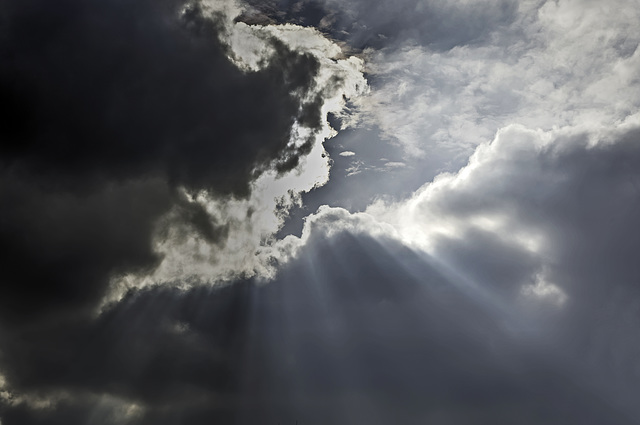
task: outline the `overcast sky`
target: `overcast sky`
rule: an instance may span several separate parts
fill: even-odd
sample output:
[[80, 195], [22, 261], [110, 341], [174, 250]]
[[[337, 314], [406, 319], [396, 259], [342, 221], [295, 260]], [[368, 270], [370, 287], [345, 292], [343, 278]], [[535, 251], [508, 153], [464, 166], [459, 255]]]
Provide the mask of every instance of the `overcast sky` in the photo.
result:
[[407, 425], [528, 424], [640, 425], [640, 72], [640, 8], [635, 0], [453, 0], [0, 0], [0, 201], [0, 425], [63, 424]]

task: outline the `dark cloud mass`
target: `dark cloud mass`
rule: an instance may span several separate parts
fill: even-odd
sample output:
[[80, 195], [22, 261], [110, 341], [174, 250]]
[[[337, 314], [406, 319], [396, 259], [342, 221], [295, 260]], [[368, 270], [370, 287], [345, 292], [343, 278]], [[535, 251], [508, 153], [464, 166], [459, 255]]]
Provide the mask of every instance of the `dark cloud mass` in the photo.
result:
[[157, 259], [150, 246], [156, 220], [172, 209], [179, 211], [175, 220], [197, 229], [206, 239], [222, 241], [226, 231], [197, 204], [191, 203], [179, 188], [192, 192], [203, 190], [215, 195], [248, 196], [250, 183], [260, 171], [275, 165], [281, 173], [294, 167], [309, 148], [287, 148], [291, 126], [300, 112], [303, 123], [320, 121], [318, 102], [302, 106], [299, 96], [309, 90], [320, 65], [313, 56], [292, 51], [281, 42], [273, 39], [274, 55], [260, 72], [242, 72], [227, 59], [228, 49], [217, 38], [224, 29], [221, 15], [208, 16], [202, 4], [179, 1], [66, 0], [59, 2], [32, 0], [0, 2], [0, 95], [5, 111], [0, 117], [0, 232], [2, 283], [0, 316], [5, 319], [29, 319], [48, 309], [76, 307], [98, 300], [110, 275], [153, 267]]
[[[329, 238], [315, 231], [299, 260], [285, 267], [277, 281], [262, 287], [246, 281], [221, 289], [200, 288], [184, 292], [162, 287], [132, 293], [96, 321], [50, 326], [36, 331], [4, 334], [3, 368], [18, 391], [48, 390], [61, 400], [53, 406], [38, 409], [19, 404], [3, 409], [3, 424], [90, 423], [179, 424], [232, 423], [353, 423], [386, 424], [398, 421], [410, 424], [437, 423], [625, 424], [632, 423], [591, 392], [580, 388], [573, 376], [506, 334], [499, 317], [489, 313], [441, 272], [437, 262], [390, 240], [343, 232]], [[105, 394], [117, 400], [138, 404], [140, 410], [134, 415], [117, 419], [117, 406], [110, 408]]]

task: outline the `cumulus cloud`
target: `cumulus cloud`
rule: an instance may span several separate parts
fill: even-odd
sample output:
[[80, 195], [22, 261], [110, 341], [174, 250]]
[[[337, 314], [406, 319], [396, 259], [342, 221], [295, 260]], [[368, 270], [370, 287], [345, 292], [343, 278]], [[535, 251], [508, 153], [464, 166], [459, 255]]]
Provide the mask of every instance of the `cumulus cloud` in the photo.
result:
[[[500, 130], [493, 141], [479, 146], [467, 165], [457, 173], [443, 174], [421, 188], [408, 200], [396, 204], [379, 201], [367, 209], [367, 213], [386, 223], [392, 224], [400, 239], [429, 253], [440, 260], [473, 291], [486, 300], [488, 310], [498, 308], [525, 321], [513, 326], [517, 333], [533, 327], [567, 356], [589, 371], [591, 378], [601, 386], [609, 399], [629, 410], [640, 389], [628, 376], [637, 376], [636, 354], [640, 348], [640, 341], [629, 337], [640, 323], [633, 318], [640, 295], [636, 280], [639, 270], [633, 257], [638, 248], [640, 223], [637, 218], [640, 160], [640, 118], [635, 115], [613, 127], [594, 131], [570, 127], [547, 132], [514, 125]], [[605, 353], [616, 350], [615, 361]], [[619, 306], [615, 313], [610, 309], [613, 302]]]

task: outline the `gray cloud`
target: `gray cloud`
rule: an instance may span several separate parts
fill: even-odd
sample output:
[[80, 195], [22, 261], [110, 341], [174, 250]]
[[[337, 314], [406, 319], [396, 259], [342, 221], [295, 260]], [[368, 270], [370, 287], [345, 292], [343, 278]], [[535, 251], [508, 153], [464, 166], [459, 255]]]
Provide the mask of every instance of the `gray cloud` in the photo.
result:
[[586, 376], [585, 381], [601, 389], [603, 396], [620, 408], [637, 415], [634, 399], [639, 395], [637, 354], [640, 344], [633, 331], [639, 325], [636, 314], [640, 291], [637, 285], [638, 267], [633, 255], [639, 249], [638, 190], [640, 160], [638, 119], [631, 119], [624, 126], [595, 134], [574, 129], [547, 133], [515, 126], [502, 130], [491, 144], [479, 147], [467, 166], [455, 174], [443, 175], [418, 190], [412, 199], [392, 207], [377, 204], [367, 211], [398, 227], [402, 239], [421, 246], [444, 263], [471, 288], [484, 296], [488, 309], [499, 309], [512, 317], [513, 331], [538, 334], [537, 344], [555, 347], [557, 357], [569, 359]]
[[632, 423], [578, 383], [563, 369], [506, 332], [499, 318], [444, 275], [438, 262], [385, 236], [370, 237], [367, 227], [343, 231], [341, 224], [360, 221], [346, 217], [348, 213], [326, 209], [309, 225], [306, 242], [296, 260], [283, 267], [278, 278], [266, 286], [243, 281], [224, 288], [196, 288], [185, 292], [161, 286], [131, 293], [94, 321], [52, 324], [40, 330], [4, 334], [2, 365], [13, 391], [23, 397], [2, 407], [3, 423], [94, 423], [169, 424], [225, 421], [241, 424], [271, 422], [385, 424], [397, 419], [415, 425], [429, 420], [451, 423], [478, 423], [512, 421], [527, 423]]
[[240, 18], [252, 23], [264, 24], [278, 22], [287, 22], [317, 27], [335, 38], [346, 42], [349, 47], [359, 49], [370, 47], [378, 48], [401, 44], [408, 41], [429, 46], [437, 50], [446, 50], [459, 46], [485, 42], [493, 32], [511, 23], [515, 18], [518, 8], [517, 2], [506, 0], [485, 0], [478, 2], [457, 1], [451, 2], [415, 0], [405, 0], [393, 2], [354, 0], [345, 1], [327, 0], [307, 0], [301, 1], [281, 0], [247, 1], [252, 7]]
[[[212, 196], [248, 197], [252, 183], [262, 171], [275, 167], [281, 174], [294, 168], [310, 149], [310, 145], [290, 146], [292, 124], [297, 120], [317, 126], [322, 106], [317, 100], [307, 104], [303, 96], [313, 88], [320, 64], [314, 55], [294, 51], [276, 38], [266, 39], [273, 51], [260, 71], [243, 72], [228, 60], [229, 48], [218, 39], [224, 31], [224, 16], [208, 13], [204, 5], [182, 1], [138, 1], [126, 4], [114, 1], [66, 1], [58, 3], [36, 0], [1, 4], [2, 21], [0, 91], [7, 113], [0, 116], [0, 238], [3, 252], [0, 263], [3, 273], [0, 317], [11, 320], [35, 319], [40, 313], [90, 307], [99, 299], [112, 275], [151, 269], [160, 259], [152, 244], [159, 225], [188, 228], [211, 243], [224, 243], [228, 228], [188, 195], [204, 190]], [[157, 221], [171, 212], [171, 221]]]
[[[321, 139], [332, 133], [323, 115], [344, 105], [343, 94], [362, 92], [360, 64], [313, 31], [291, 26], [229, 27], [223, 16], [181, 1], [27, 2], [0, 5], [0, 95], [11, 111], [0, 118], [0, 251], [10, 253], [0, 257], [0, 417], [3, 424], [159, 424], [260, 423], [341, 424], [438, 423], [637, 424], [640, 366], [638, 265], [640, 166], [635, 11], [623, 0], [608, 10], [578, 2], [378, 2], [288, 1], [254, 2], [238, 20], [263, 25], [287, 21], [317, 28], [354, 48], [381, 47], [366, 52], [374, 91], [357, 105], [369, 129], [351, 129], [328, 150], [339, 167], [327, 188], [298, 199], [327, 169]], [[325, 206], [306, 218], [301, 237], [273, 238], [291, 204], [305, 200], [304, 212], [327, 199], [356, 211], [382, 192], [391, 194], [358, 213]], [[237, 277], [237, 270], [251, 270], [258, 264], [278, 273], [273, 282]], [[122, 277], [122, 283], [110, 304], [104, 304], [108, 284]], [[442, 169], [450, 169], [402, 201], [397, 200]], [[229, 286], [192, 286], [197, 279], [212, 283], [224, 274]], [[475, 152], [465, 168], [455, 171], [469, 152]], [[380, 140], [393, 136], [403, 151]], [[338, 153], [358, 151], [357, 162]], [[345, 126], [358, 121], [342, 115]], [[306, 172], [305, 183], [291, 180]]]

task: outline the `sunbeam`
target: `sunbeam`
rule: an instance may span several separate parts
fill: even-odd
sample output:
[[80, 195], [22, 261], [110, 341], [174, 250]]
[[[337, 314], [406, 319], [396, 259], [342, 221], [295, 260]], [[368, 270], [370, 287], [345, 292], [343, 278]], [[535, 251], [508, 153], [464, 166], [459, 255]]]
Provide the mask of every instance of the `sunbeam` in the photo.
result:
[[640, 424], [640, 261], [640, 11], [636, 0], [340, 0], [0, 0], [0, 284], [0, 425], [329, 425]]

